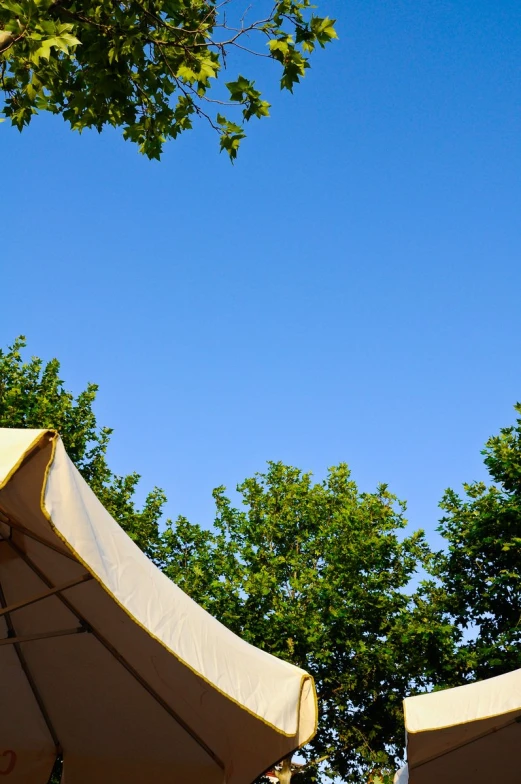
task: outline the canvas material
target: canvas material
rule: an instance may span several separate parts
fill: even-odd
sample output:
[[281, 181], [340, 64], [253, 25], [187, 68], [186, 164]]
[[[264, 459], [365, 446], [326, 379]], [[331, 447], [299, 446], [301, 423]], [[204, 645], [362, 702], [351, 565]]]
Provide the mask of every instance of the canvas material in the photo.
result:
[[[0, 523], [0, 535], [12, 540], [0, 543], [0, 582], [8, 605], [89, 574], [94, 579], [12, 613], [17, 635], [76, 629], [83, 622], [88, 630], [80, 634], [24, 643], [20, 646], [63, 750], [66, 784], [162, 782], [185, 782], [189, 779], [208, 784], [226, 781], [248, 784], [268, 767], [310, 738], [316, 727], [316, 701], [313, 682], [305, 672], [246, 644], [205, 612], [153, 566], [104, 509], [70, 461], [59, 438], [48, 432], [0, 431], [0, 477], [4, 477], [0, 507], [11, 518], [13, 529]], [[4, 751], [19, 748], [16, 764], [32, 765], [37, 772], [19, 779], [29, 783], [46, 782], [56, 751], [30, 690], [23, 710], [34, 724], [38, 760], [33, 760], [24, 721], [11, 722], [10, 746], [0, 747], [0, 776]], [[18, 673], [18, 681], [24, 678], [11, 645], [0, 648], [0, 654]], [[54, 548], [50, 549], [14, 528], [17, 523]], [[8, 714], [14, 697], [7, 693], [0, 714]], [[18, 694], [14, 678], [10, 694]]]
[[521, 669], [510, 673], [459, 687], [408, 698], [404, 702], [405, 719], [407, 734], [408, 780], [412, 784], [458, 784], [462, 781], [470, 781], [474, 784], [487, 784], [491, 781], [516, 781], [520, 779], [518, 752], [521, 741]]

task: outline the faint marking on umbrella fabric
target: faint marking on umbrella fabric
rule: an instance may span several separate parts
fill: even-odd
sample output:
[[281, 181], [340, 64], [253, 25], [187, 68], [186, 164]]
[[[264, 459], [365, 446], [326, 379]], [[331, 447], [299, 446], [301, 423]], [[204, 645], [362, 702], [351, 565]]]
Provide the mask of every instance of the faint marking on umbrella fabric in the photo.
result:
[[[178, 692], [172, 684], [171, 681], [166, 680], [161, 673], [161, 666], [160, 659], [155, 656], [151, 656], [150, 661], [155, 672], [160, 681], [168, 690], [171, 694], [175, 696], [177, 703], [181, 702], [191, 709], [192, 705], [190, 701], [180, 696]], [[199, 688], [200, 690], [198, 698], [200, 708], [203, 708], [204, 698], [210, 694], [210, 690], [204, 686], [199, 679]]]
[[4, 776], [8, 775], [13, 771], [17, 761], [17, 756], [15, 752], [11, 750], [7, 750], [0, 754], [0, 775]]

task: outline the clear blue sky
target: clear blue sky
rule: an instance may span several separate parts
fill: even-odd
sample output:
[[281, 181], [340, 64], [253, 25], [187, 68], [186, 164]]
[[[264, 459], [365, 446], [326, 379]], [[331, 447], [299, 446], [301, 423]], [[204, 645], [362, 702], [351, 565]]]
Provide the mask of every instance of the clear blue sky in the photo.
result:
[[115, 427], [111, 458], [116, 471], [140, 470], [144, 489], [156, 483], [168, 492], [170, 515], [182, 513], [208, 526], [212, 516], [211, 488], [222, 483], [231, 487], [274, 458], [323, 475], [327, 466], [347, 460], [360, 487], [369, 491], [381, 480], [409, 502], [410, 524], [434, 531], [442, 489], [484, 475], [479, 452], [486, 438], [513, 419], [512, 404], [521, 397], [520, 357], [521, 211], [521, 15], [518, 2], [474, 0], [318, 0], [320, 10], [338, 19], [339, 42], [315, 58], [313, 67], [294, 96], [279, 93], [273, 72], [271, 119], [253, 124], [235, 167], [217, 153], [217, 140], [203, 127], [169, 145], [161, 163], [146, 161], [116, 133], [75, 135], [59, 119], [39, 117], [23, 136], [5, 123], [0, 127], [3, 195], [1, 217], [2, 308], [0, 314], [2, 345], [21, 333], [28, 335], [30, 353], [62, 360], [64, 379], [77, 392], [91, 379], [101, 385], [97, 410], [100, 422]]

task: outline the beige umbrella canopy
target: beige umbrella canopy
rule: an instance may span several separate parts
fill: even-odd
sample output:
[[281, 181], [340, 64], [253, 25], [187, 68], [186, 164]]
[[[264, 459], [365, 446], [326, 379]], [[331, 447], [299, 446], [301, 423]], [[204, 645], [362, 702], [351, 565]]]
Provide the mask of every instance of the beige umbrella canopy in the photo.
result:
[[243, 642], [197, 605], [148, 560], [104, 509], [68, 458], [60, 438], [50, 431], [0, 429], [0, 775], [13, 784], [46, 784], [57, 755], [63, 755], [65, 784], [190, 784], [249, 784], [273, 763], [309, 740], [315, 732], [317, 712], [313, 680], [307, 673]]
[[510, 673], [463, 686], [408, 698], [404, 702], [408, 765], [396, 774], [395, 784], [486, 784], [521, 781], [521, 768], [519, 757], [521, 741], [521, 669]]

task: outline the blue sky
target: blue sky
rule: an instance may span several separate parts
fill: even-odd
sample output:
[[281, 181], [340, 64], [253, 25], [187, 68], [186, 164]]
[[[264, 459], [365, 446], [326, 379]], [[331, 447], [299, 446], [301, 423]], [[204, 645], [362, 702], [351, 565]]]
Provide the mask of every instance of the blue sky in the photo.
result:
[[[222, 483], [230, 487], [278, 458], [322, 477], [327, 466], [346, 460], [363, 490], [371, 490], [381, 480], [408, 502], [411, 525], [434, 531], [442, 489], [484, 476], [479, 452], [486, 438], [513, 420], [512, 405], [521, 398], [519, 305], [521, 277], [521, 16], [518, 3], [457, 0], [317, 0], [320, 11], [338, 19], [339, 42], [314, 58], [313, 67], [293, 96], [278, 92], [276, 71], [259, 75], [273, 106], [271, 119], [252, 124], [235, 167], [218, 154], [216, 138], [203, 126], [168, 146], [161, 163], [146, 161], [116, 133], [73, 135], [59, 118], [38, 117], [22, 135], [4, 123], [0, 128], [2, 151], [2, 345], [26, 333], [30, 353], [62, 360], [64, 379], [77, 392], [91, 379], [101, 386], [97, 410], [100, 422], [115, 428], [110, 460], [118, 472], [141, 471], [144, 489], [156, 484], [167, 490], [170, 515], [181, 513], [208, 526], [212, 517], [211, 488]], [[250, 77], [258, 63], [236, 63]]]

